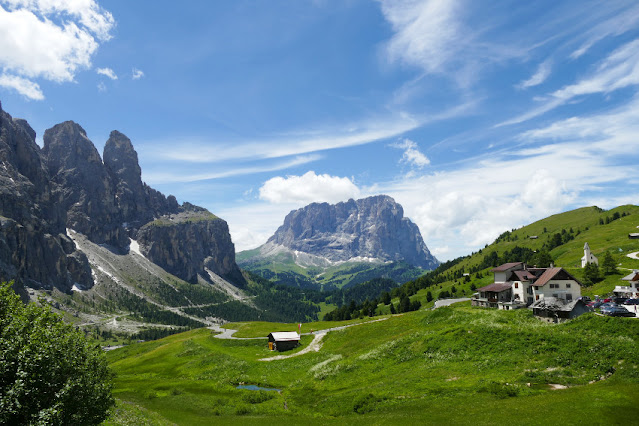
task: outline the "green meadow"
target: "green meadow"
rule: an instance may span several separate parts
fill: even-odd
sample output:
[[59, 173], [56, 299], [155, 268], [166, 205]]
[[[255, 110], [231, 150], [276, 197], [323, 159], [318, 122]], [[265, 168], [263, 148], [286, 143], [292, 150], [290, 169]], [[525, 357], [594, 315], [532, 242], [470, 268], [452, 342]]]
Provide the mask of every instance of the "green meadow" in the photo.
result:
[[[548, 324], [535, 319], [528, 310], [500, 311], [472, 308], [465, 303], [450, 307], [395, 315], [383, 321], [365, 323], [327, 334], [319, 351], [275, 361], [259, 361], [274, 354], [267, 349], [266, 340], [220, 340], [208, 329], [198, 329], [150, 342], [131, 345], [108, 353], [110, 364], [116, 374], [114, 394], [119, 402], [107, 424], [255, 424], [281, 420], [289, 424], [381, 424], [416, 423], [480, 424], [511, 423], [522, 424], [633, 423], [639, 398], [639, 323], [637, 319], [610, 318], [587, 314], [566, 324]], [[257, 336], [282, 329], [283, 324], [243, 323], [238, 326], [244, 336]], [[250, 384], [281, 391], [256, 391], [237, 389], [237, 384]], [[327, 324], [303, 324], [303, 331], [323, 329]], [[303, 336], [301, 348], [286, 354], [298, 352], [311, 342], [313, 336]], [[552, 391], [551, 386], [567, 388]]]

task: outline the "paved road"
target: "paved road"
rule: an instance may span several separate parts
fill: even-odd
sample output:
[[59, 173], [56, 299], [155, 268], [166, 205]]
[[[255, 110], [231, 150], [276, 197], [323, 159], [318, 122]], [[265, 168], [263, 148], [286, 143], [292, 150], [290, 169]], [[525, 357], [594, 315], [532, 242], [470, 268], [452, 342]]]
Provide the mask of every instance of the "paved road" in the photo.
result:
[[441, 299], [436, 301], [433, 308], [434, 309], [445, 306], [448, 306], [454, 303], [469, 301], [472, 299], [468, 298], [458, 298], [456, 299]]

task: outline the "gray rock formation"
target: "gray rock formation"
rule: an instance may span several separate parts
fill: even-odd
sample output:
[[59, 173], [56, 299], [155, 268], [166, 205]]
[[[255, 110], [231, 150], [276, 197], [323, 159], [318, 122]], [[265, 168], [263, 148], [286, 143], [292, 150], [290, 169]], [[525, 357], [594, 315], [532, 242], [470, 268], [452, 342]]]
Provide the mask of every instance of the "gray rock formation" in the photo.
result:
[[432, 269], [440, 263], [432, 256], [422, 238], [417, 226], [403, 215], [403, 208], [390, 197], [382, 195], [358, 200], [352, 200], [334, 205], [326, 203], [313, 203], [301, 209], [290, 212], [286, 217], [283, 224], [267, 242], [267, 246], [283, 246], [289, 249], [325, 258], [333, 262], [351, 260], [357, 258], [377, 259], [383, 261], [404, 261], [412, 265], [428, 269]]
[[143, 226], [138, 233], [138, 241], [141, 251], [147, 258], [167, 271], [189, 282], [197, 282], [199, 276], [207, 278], [207, 269], [241, 287], [245, 284], [241, 273], [235, 262], [235, 249], [230, 237], [227, 223], [204, 209], [192, 205], [188, 203], [184, 203], [179, 214], [164, 216]]
[[138, 162], [138, 156], [129, 138], [120, 132], [113, 130], [105, 145], [103, 157], [106, 169], [115, 185], [115, 198], [123, 220], [130, 230], [136, 230], [142, 225], [160, 216], [172, 213], [177, 213], [179, 206], [174, 196], [167, 197], [143, 183], [141, 179], [141, 169]]
[[16, 280], [34, 287], [45, 288], [57, 287], [68, 292], [75, 283], [87, 288], [93, 284], [91, 273], [86, 257], [76, 250], [73, 244], [65, 234], [65, 212], [57, 202], [56, 187], [50, 183], [46, 167], [42, 160], [40, 149], [35, 142], [35, 131], [23, 120], [15, 120], [8, 114], [0, 108], [0, 279], [4, 281], [9, 280]]
[[207, 211], [187, 203], [180, 207], [173, 196], [167, 197], [143, 183], [136, 153], [129, 138], [114, 130], [104, 148], [104, 163], [83, 128], [70, 120], [45, 131], [43, 150], [35, 142], [35, 133], [26, 121], [14, 119], [2, 110], [0, 106], [0, 248], [0, 279], [17, 281], [32, 287], [57, 288], [68, 293], [75, 283], [84, 290], [94, 284], [88, 259], [66, 235], [68, 228], [85, 236], [93, 243], [105, 244], [116, 252], [125, 252], [129, 244], [129, 235], [135, 237], [140, 229], [140, 249], [153, 261], [179, 277], [191, 281], [197, 280], [198, 274], [207, 279], [208, 270], [241, 285], [245, 282], [235, 262], [235, 253], [226, 222], [214, 216]]
[[114, 184], [106, 170], [98, 152], [82, 127], [70, 120], [45, 131], [43, 154], [47, 164], [50, 177], [57, 187], [56, 195], [58, 204], [67, 212], [66, 226], [89, 237], [93, 242], [109, 244], [121, 248], [128, 246], [128, 237], [126, 231], [122, 226], [122, 215], [116, 203]]

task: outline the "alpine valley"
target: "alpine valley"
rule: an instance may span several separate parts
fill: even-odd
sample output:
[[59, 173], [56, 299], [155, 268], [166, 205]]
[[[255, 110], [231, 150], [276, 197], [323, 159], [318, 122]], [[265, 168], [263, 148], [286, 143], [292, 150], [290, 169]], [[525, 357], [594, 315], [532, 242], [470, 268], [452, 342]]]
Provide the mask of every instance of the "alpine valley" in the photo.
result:
[[142, 182], [138, 156], [129, 138], [118, 131], [112, 131], [101, 156], [81, 126], [69, 120], [45, 131], [42, 149], [35, 143], [36, 133], [25, 120], [15, 119], [0, 108], [0, 280], [14, 282], [14, 288], [25, 301], [39, 299], [65, 315], [67, 320], [105, 337], [115, 333], [142, 338], [157, 337], [190, 328], [237, 320], [303, 321], [319, 319], [321, 306], [337, 307], [354, 295], [341, 292], [373, 279], [384, 278], [358, 291], [371, 299], [419, 276], [439, 263], [429, 252], [416, 225], [403, 216], [403, 208], [385, 195], [333, 205], [315, 203], [289, 214], [278, 231], [263, 247], [239, 255], [244, 272], [236, 265], [235, 250], [226, 222], [203, 208], [184, 202], [181, 206], [173, 195], [165, 196]]

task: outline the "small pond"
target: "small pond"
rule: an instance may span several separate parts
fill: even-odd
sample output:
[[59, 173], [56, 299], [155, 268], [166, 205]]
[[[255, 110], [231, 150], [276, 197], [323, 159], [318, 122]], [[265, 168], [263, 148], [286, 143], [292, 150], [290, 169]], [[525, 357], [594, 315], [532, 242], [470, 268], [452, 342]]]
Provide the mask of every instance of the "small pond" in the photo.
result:
[[239, 385], [235, 388], [240, 389], [244, 389], [256, 391], [262, 390], [265, 391], [276, 391], [280, 393], [281, 389], [273, 388], [267, 388], [254, 385]]

